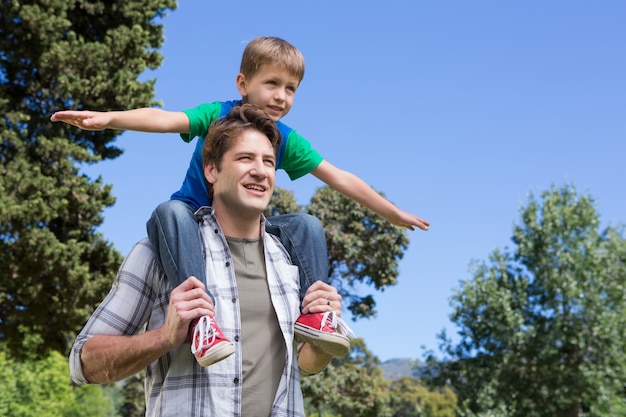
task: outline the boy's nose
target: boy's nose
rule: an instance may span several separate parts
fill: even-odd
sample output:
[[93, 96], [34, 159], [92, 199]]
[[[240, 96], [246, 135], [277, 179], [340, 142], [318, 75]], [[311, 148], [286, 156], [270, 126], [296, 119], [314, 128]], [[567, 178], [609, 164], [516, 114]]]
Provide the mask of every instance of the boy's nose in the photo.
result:
[[275, 90], [275, 99], [282, 101], [286, 100], [285, 99], [286, 94], [284, 90], [285, 89], [279, 88]]

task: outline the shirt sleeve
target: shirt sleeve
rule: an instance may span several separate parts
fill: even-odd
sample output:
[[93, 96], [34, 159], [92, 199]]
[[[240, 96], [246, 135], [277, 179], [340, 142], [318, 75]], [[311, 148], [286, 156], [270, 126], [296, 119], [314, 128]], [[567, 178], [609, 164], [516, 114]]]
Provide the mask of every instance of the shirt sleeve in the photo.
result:
[[130, 335], [139, 333], [147, 322], [156, 296], [156, 278], [161, 272], [148, 239], [144, 239], [133, 247], [121, 266], [109, 293], [92, 315], [78, 336], [71, 350], [69, 360], [71, 380], [78, 384], [89, 384], [82, 371], [81, 354], [85, 342], [96, 335]]
[[323, 158], [312, 146], [309, 141], [299, 134], [293, 129], [287, 139], [285, 150], [279, 168], [285, 170], [291, 180], [295, 180], [303, 176], [312, 172], [322, 162]]
[[220, 117], [222, 106], [221, 102], [214, 102], [202, 104], [194, 108], [185, 110], [183, 111], [189, 119], [190, 125], [190, 133], [181, 133], [180, 136], [185, 142], [189, 142], [196, 137], [205, 138], [208, 132], [208, 128], [213, 121]]

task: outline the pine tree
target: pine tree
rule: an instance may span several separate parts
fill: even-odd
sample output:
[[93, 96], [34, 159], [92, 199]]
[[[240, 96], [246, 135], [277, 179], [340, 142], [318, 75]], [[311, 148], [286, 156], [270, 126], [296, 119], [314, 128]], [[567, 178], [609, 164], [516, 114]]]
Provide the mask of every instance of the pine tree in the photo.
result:
[[121, 256], [96, 229], [102, 222], [102, 210], [115, 202], [110, 186], [80, 173], [81, 165], [118, 157], [122, 151], [111, 144], [120, 132], [111, 130], [96, 132], [83, 131], [48, 121], [53, 111], [69, 108], [106, 110], [131, 108], [154, 105], [154, 80], [142, 82], [137, 79], [145, 70], [157, 68], [163, 59], [157, 50], [163, 42], [162, 25], [155, 23], [167, 10], [177, 7], [174, 0], [118, 1], [53, 0], [27, 1], [1, 0], [0, 9], [0, 338], [14, 355], [42, 355], [50, 348], [66, 354], [70, 343], [111, 284]]

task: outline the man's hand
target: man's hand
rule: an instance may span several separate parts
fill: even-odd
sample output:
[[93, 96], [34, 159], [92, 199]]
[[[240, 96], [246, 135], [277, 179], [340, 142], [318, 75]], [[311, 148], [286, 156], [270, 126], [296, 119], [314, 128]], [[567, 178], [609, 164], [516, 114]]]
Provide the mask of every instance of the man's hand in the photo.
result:
[[[322, 313], [332, 311], [339, 317], [341, 316], [342, 304], [342, 298], [337, 289], [328, 284], [318, 280], [309, 287], [305, 296], [302, 302], [302, 314], [315, 313]], [[321, 371], [332, 359], [331, 355], [319, 348], [309, 343], [304, 343], [299, 350], [298, 355], [298, 362], [300, 370], [308, 374], [315, 374]]]
[[318, 280], [309, 287], [305, 296], [302, 302], [302, 314], [323, 312], [330, 311], [334, 311], [340, 318], [342, 307], [342, 298], [335, 288], [328, 284]]
[[210, 297], [206, 292], [204, 284], [196, 278], [192, 276], [172, 290], [166, 319], [164, 325], [161, 329], [164, 340], [173, 348], [178, 346], [185, 342], [187, 338], [190, 324], [192, 320], [199, 318], [205, 315], [214, 316], [214, 306]]

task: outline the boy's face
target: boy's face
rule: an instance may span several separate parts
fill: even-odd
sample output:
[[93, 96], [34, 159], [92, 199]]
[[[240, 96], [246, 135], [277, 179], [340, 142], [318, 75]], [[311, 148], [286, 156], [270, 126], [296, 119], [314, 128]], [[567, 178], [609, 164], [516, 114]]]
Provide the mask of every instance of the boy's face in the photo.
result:
[[276, 160], [272, 146], [266, 135], [254, 129], [246, 129], [235, 139], [232, 147], [223, 155], [219, 171], [215, 165], [209, 164], [205, 166], [205, 175], [207, 180], [213, 184], [213, 205], [216, 209], [225, 210], [234, 215], [249, 218], [257, 216], [265, 210], [268, 205], [274, 190]]
[[258, 73], [250, 78], [246, 78], [242, 73], [238, 74], [237, 79], [237, 87], [245, 102], [255, 104], [264, 110], [274, 121], [278, 121], [288, 113], [292, 106], [296, 90], [299, 84], [299, 79], [293, 75], [283, 67], [275, 63], [263, 65]]

